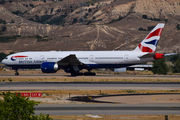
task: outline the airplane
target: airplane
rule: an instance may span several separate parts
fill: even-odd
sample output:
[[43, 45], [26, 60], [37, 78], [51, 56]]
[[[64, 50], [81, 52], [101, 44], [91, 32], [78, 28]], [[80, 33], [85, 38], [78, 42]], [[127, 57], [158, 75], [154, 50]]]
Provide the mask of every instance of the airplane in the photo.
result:
[[[71, 73], [71, 76], [85, 75], [90, 76], [94, 76], [97, 74], [93, 72], [91, 72], [92, 69], [101, 68], [120, 68], [129, 66], [137, 64], [139, 64], [164, 58], [165, 56], [174, 55], [177, 53], [164, 54], [155, 52], [160, 37], [165, 24], [164, 23], [160, 23], [155, 26], [155, 27], [135, 49], [131, 51], [37, 51], [21, 52], [10, 55], [1, 61], [1, 62], [7, 66], [12, 67], [13, 70], [15, 70], [15, 75], [19, 75], [18, 70], [19, 69], [40, 69], [44, 73], [55, 73], [59, 70], [63, 68], [66, 73]], [[82, 73], [79, 71], [82, 70], [87, 68], [88, 72]]]

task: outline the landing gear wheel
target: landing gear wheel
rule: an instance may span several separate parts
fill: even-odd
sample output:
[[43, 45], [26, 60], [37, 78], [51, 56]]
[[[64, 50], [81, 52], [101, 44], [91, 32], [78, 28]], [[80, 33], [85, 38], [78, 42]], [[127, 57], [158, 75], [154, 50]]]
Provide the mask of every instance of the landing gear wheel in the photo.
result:
[[84, 76], [96, 76], [96, 73], [92, 72], [86, 72], [85, 71]]
[[72, 71], [71, 76], [83, 76], [85, 74], [81, 72], [73, 72]]
[[19, 74], [20, 73], [15, 73], [15, 76], [18, 76]]
[[72, 72], [71, 75], [71, 76], [76, 77], [77, 75], [77, 73], [76, 72]]
[[18, 70], [17, 68], [15, 71], [15, 76], [18, 76], [19, 75]]
[[81, 72], [80, 73], [79, 71], [78, 76], [83, 76], [85, 74]]
[[91, 73], [92, 76], [96, 76], [96, 73], [94, 72]]

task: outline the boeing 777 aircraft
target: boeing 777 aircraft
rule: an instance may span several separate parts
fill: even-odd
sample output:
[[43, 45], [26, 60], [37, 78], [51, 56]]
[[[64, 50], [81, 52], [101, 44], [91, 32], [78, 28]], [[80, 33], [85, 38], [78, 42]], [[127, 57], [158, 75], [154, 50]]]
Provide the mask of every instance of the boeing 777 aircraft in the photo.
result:
[[[10, 67], [15, 70], [15, 75], [19, 75], [18, 70], [19, 69], [41, 69], [43, 73], [54, 73], [63, 68], [65, 72], [70, 73], [71, 73], [71, 76], [76, 76], [81, 74], [88, 75], [95, 75], [95, 73], [92, 73], [91, 70], [97, 68], [118, 68], [125, 67], [133, 65], [147, 62], [152, 61], [159, 59], [164, 58], [164, 56], [172, 55], [175, 53], [169, 54], [167, 54], [155, 53], [156, 48], [161, 35], [162, 31], [164, 27], [164, 23], [159, 23], [145, 38], [136, 48], [135, 50], [131, 51], [43, 51], [25, 52], [21, 52], [10, 55], [5, 58], [2, 62], [4, 64]], [[89, 71], [85, 73], [80, 73], [79, 71], [83, 69], [87, 69]]]

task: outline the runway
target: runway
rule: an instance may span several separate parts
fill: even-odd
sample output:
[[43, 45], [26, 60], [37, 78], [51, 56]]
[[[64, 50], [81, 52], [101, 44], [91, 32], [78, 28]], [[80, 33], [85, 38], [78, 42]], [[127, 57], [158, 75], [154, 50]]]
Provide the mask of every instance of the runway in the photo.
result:
[[107, 114], [111, 115], [130, 114], [128, 115], [143, 114], [179, 114], [180, 110], [180, 105], [179, 103], [163, 104], [157, 103], [159, 104], [75, 104], [61, 105], [57, 104], [45, 105], [42, 104], [36, 107], [35, 108], [35, 113], [37, 114], [44, 113], [42, 114], [59, 115], [75, 115], [94, 114]]
[[137, 82], [0, 82], [0, 90], [130, 90], [128, 89], [135, 90], [180, 90], [180, 82], [145, 82], [147, 83]]
[[106, 74], [98, 74], [95, 76], [79, 76], [73, 77], [69, 75], [65, 74], [67, 75], [61, 74], [21, 74], [18, 76], [13, 75], [15, 74], [0, 74], [0, 78], [10, 78], [8, 77], [15, 78], [42, 78], [40, 79], [48, 78], [46, 79], [50, 78], [65, 79], [133, 79], [131, 80], [136, 79], [149, 79], [154, 80], [152, 79], [168, 80], [180, 80], [180, 76], [176, 75], [122, 75]]
[[[35, 113], [37, 114], [44, 113], [42, 114], [59, 115], [76, 115], [93, 114], [97, 115], [101, 114], [118, 115], [126, 114], [133, 115], [145, 114], [148, 115], [157, 114], [155, 115], [164, 114], [179, 114], [180, 112], [180, 104], [178, 103], [160, 103], [160, 98], [159, 101], [156, 100], [157, 103], [153, 103], [131, 104], [114, 104], [113, 102], [108, 104], [103, 103], [97, 104], [98, 103], [90, 104], [75, 102], [76, 103], [70, 101], [69, 104], [40, 104], [39, 106], [35, 107]], [[0, 91], [4, 91], [11, 90], [9, 91], [22, 90], [28, 90], [26, 91], [33, 90], [180, 90], [180, 82], [107, 82], [53, 82], [2, 82], [1, 80], [0, 85]], [[21, 76], [11, 76], [12, 80], [14, 78], [36, 78], [40, 79], [49, 78], [55, 78], [59, 79], [63, 78], [64, 79], [68, 78], [77, 79], [111, 79], [119, 79], [119, 76], [112, 76], [114, 77], [108, 75], [102, 76], [97, 76], [88, 78], [87, 76], [79, 76], [74, 78], [67, 76], [47, 76], [49, 75], [41, 76], [35, 75], [29, 76], [23, 75]], [[121, 78], [126, 79], [136, 79], [136, 77], [131, 76], [129, 77], [125, 76], [121, 76]], [[141, 80], [142, 79], [148, 79], [149, 77], [139, 76]], [[171, 78], [176, 80], [180, 79], [176, 76]], [[166, 77], [162, 77], [162, 79], [166, 79], [171, 80], [171, 79]], [[9, 76], [0, 76], [0, 77], [4, 78], [5, 77], [9, 78]], [[105, 98], [105, 100], [112, 99], [110, 98]], [[151, 76], [150, 79], [154, 79], [155, 78]], [[154, 77], [157, 79], [161, 78], [159, 77]], [[141, 96], [138, 98], [141, 99]], [[95, 99], [98, 100], [102, 100], [100, 99]], [[143, 96], [143, 100], [145, 99]]]

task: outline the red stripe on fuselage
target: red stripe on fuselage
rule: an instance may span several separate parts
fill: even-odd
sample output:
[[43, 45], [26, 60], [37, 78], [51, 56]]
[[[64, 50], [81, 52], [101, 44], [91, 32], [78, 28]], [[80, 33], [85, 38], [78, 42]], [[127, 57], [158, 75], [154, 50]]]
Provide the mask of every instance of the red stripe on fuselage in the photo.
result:
[[13, 56], [13, 58], [18, 58], [27, 57], [29, 56]]

